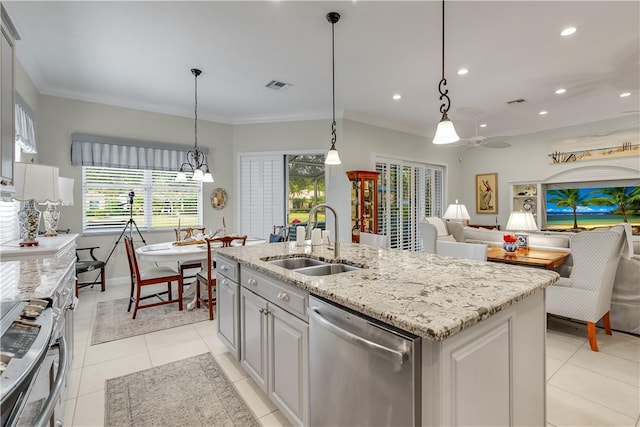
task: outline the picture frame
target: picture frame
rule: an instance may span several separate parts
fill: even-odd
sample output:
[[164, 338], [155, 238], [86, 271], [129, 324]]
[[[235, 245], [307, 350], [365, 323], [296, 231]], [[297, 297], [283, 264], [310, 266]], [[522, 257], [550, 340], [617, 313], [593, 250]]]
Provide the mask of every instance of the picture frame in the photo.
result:
[[475, 181], [476, 207], [476, 214], [498, 214], [498, 173], [485, 173], [483, 174], [477, 174]]

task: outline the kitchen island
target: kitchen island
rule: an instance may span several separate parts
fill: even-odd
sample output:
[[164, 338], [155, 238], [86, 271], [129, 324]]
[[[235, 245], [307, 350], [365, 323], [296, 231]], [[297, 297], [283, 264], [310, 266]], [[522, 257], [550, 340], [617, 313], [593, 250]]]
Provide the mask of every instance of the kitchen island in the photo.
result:
[[[289, 292], [277, 291], [283, 310], [296, 315], [298, 320], [306, 318], [306, 303], [301, 305], [297, 302], [309, 293], [422, 338], [420, 399], [421, 407], [419, 425], [544, 425], [545, 416], [545, 325], [544, 288], [555, 282], [558, 276], [555, 272], [515, 266], [443, 257], [431, 254], [383, 249], [360, 244], [342, 244], [340, 260], [333, 259], [333, 251], [325, 247], [298, 247], [292, 242], [220, 250], [220, 260], [228, 269], [231, 261], [239, 263], [241, 267], [230, 276], [220, 276], [218, 284], [228, 278], [240, 284], [243, 291], [270, 279], [279, 287], [289, 286]], [[310, 276], [275, 265], [270, 261], [294, 256], [309, 257], [334, 263], [344, 263], [361, 268], [355, 270], [326, 276]], [[298, 424], [309, 424], [304, 405], [308, 388], [304, 359], [300, 369], [301, 410], [292, 416], [286, 410], [282, 412]], [[226, 328], [225, 303], [236, 304], [221, 294], [225, 287], [218, 286], [219, 331]], [[243, 355], [242, 337], [237, 339], [236, 354], [250, 374], [255, 365]], [[235, 310], [238, 332], [244, 331], [246, 320], [239, 317], [247, 310]], [[270, 313], [275, 300], [272, 305], [265, 305], [260, 314]], [[265, 291], [261, 295], [269, 302], [269, 293]], [[305, 358], [305, 351], [301, 351], [300, 358]], [[308, 338], [301, 341], [303, 349]], [[266, 390], [273, 386], [265, 383]]]

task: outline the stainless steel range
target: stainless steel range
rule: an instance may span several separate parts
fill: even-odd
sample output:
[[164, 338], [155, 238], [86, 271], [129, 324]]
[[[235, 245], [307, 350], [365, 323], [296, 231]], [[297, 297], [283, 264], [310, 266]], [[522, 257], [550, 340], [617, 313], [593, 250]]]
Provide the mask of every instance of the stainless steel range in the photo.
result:
[[73, 312], [75, 302], [72, 290], [75, 282], [74, 253], [75, 237], [65, 250], [43, 258], [0, 262], [0, 334], [0, 372], [1, 426], [47, 426], [62, 425], [62, 411], [73, 354]]

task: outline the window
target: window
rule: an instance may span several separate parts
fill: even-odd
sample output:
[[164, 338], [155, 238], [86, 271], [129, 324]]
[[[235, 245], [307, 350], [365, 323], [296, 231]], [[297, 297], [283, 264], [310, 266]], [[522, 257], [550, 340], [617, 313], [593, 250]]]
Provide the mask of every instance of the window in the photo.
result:
[[380, 174], [379, 181], [378, 232], [389, 237], [390, 247], [406, 250], [421, 250], [422, 244], [418, 223], [427, 216], [441, 216], [443, 212], [444, 174], [444, 167], [440, 166], [410, 162], [394, 159], [376, 158], [376, 169]]
[[35, 133], [35, 115], [29, 106], [19, 93], [16, 91], [15, 96], [16, 100], [15, 105], [15, 142], [16, 146], [15, 151], [15, 161], [21, 161], [21, 153], [37, 153]]
[[198, 181], [175, 182], [177, 171], [149, 170], [83, 166], [82, 173], [83, 197], [82, 203], [83, 215], [83, 233], [102, 232], [122, 230], [128, 223], [129, 219], [133, 220], [140, 231], [165, 230], [181, 226], [202, 226], [202, 183]]

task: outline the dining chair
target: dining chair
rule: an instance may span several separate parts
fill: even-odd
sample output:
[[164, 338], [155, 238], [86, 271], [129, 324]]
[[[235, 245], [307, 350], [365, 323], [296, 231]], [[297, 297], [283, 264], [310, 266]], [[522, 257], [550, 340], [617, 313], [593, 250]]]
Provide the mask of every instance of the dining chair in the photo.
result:
[[[174, 230], [176, 238], [176, 241], [182, 241], [194, 237], [199, 234], [204, 234], [206, 229], [205, 227], [184, 227], [182, 228], [175, 228]], [[189, 260], [187, 261], [182, 261], [178, 262], [178, 268], [180, 273], [183, 277], [183, 281], [197, 276], [193, 275], [185, 275], [185, 270], [196, 269], [201, 269], [201, 260]]]
[[453, 242], [449, 241], [436, 240], [436, 253], [439, 255], [459, 258], [474, 259], [474, 260], [487, 261], [487, 252], [488, 248], [487, 244], [475, 243]]
[[[213, 290], [216, 285], [215, 266], [212, 251], [212, 245], [216, 246], [220, 244], [224, 247], [228, 247], [236, 245], [245, 246], [247, 238], [245, 234], [244, 236], [225, 236], [209, 238], [205, 239], [207, 243], [207, 261], [206, 268], [203, 268], [196, 276], [197, 280], [196, 293], [196, 307], [199, 308], [201, 304], [208, 308], [210, 321], [214, 319], [213, 308], [217, 300], [213, 295]], [[207, 286], [207, 299], [202, 298], [200, 285], [201, 283]]]
[[[88, 286], [93, 286], [97, 284], [101, 284], [101, 292], [104, 292], [106, 288], [106, 280], [105, 269], [106, 265], [105, 261], [99, 260], [94, 252], [94, 251], [100, 247], [86, 247], [82, 248], [76, 248], [76, 262], [75, 267], [76, 271], [75, 296], [78, 297], [79, 289]], [[93, 280], [87, 281], [80, 281], [78, 275], [90, 272], [94, 273], [98, 271], [98, 275]], [[82, 254], [87, 254], [87, 256], [81, 255]]]
[[[137, 259], [132, 239], [128, 236], [124, 236], [124, 241], [130, 269], [132, 284], [128, 308], [128, 313], [131, 309], [131, 305], [135, 302], [132, 319], [135, 319], [139, 309], [147, 308], [167, 304], [178, 303], [179, 310], [183, 311], [183, 281], [182, 274], [169, 267], [163, 266], [140, 270]], [[163, 283], [167, 283], [167, 291], [157, 292], [142, 296], [141, 289], [146, 286], [157, 285]], [[173, 281], [178, 283], [178, 299], [172, 299], [171, 286]], [[142, 300], [154, 297], [160, 298], [160, 302], [141, 305]], [[163, 294], [167, 294], [167, 300], [162, 299]]]
[[615, 226], [607, 231], [583, 231], [571, 236], [570, 243], [573, 265], [569, 278], [559, 278], [557, 282], [546, 288], [546, 309], [548, 313], [579, 320], [587, 323], [587, 330], [588, 340], [592, 351], [598, 352], [595, 325], [601, 318], [606, 334], [612, 335], [610, 320], [611, 298], [614, 282], [625, 239], [624, 228], [620, 226]]

